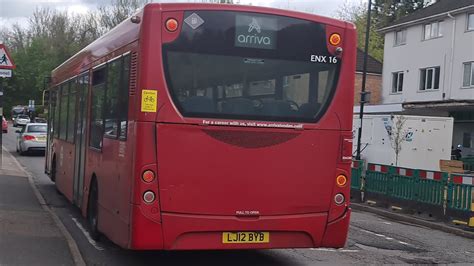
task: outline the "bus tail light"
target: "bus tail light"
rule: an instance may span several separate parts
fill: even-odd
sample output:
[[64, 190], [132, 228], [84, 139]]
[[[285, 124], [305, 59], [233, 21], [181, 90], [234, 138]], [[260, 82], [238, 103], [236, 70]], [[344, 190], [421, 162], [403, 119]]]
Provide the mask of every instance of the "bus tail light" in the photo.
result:
[[146, 183], [150, 183], [155, 180], [155, 174], [154, 172], [150, 170], [147, 170], [143, 172], [142, 176], [142, 180]]
[[339, 194], [336, 194], [334, 198], [334, 202], [338, 205], [340, 205], [344, 203], [345, 202], [345, 198], [343, 194], [341, 193], [337, 193]]
[[330, 35], [329, 39], [329, 43], [334, 46], [336, 46], [340, 44], [342, 39], [340, 34], [336, 33], [334, 33]]
[[339, 187], [344, 187], [346, 185], [347, 181], [347, 177], [344, 175], [338, 175], [336, 179], [336, 182]]
[[144, 202], [150, 204], [148, 203], [152, 203], [155, 199], [155, 193], [151, 191], [146, 191], [143, 195], [143, 200]]
[[35, 136], [28, 135], [24, 135], [23, 138], [25, 141], [35, 140], [36, 139]]
[[170, 32], [174, 32], [178, 29], [179, 25], [178, 21], [177, 20], [173, 18], [168, 18], [170, 19], [166, 20], [165, 24], [165, 28]]

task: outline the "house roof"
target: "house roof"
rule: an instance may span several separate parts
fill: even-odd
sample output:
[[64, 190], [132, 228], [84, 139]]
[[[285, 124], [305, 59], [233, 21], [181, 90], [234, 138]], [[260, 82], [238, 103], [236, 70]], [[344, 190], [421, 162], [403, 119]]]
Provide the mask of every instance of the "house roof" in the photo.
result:
[[459, 9], [471, 7], [474, 8], [474, 0], [438, 0], [437, 2], [429, 6], [412, 13], [397, 20], [391, 23], [385, 27], [379, 30], [384, 31], [402, 24], [414, 23], [419, 20], [420, 21], [433, 16], [445, 14], [445, 13], [457, 10]]
[[[372, 56], [368, 55], [367, 64], [367, 72], [369, 73], [378, 74], [382, 74], [383, 64]], [[361, 72], [363, 71], [364, 53], [361, 49], [357, 49], [356, 70], [356, 72]]]

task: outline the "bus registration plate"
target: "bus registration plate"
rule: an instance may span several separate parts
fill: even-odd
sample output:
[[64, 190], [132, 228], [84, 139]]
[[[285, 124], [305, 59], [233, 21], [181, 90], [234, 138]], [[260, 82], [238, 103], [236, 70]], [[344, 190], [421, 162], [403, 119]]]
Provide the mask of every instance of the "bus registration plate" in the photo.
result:
[[223, 232], [222, 238], [222, 242], [225, 244], [246, 243], [250, 244], [253, 243], [269, 243], [269, 232]]

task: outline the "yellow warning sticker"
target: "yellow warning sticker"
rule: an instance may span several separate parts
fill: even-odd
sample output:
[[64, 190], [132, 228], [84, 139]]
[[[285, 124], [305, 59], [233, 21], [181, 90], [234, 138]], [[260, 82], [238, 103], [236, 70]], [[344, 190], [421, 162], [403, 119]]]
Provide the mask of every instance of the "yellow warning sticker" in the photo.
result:
[[142, 90], [141, 107], [141, 112], [156, 112], [157, 110], [157, 91], [155, 90]]

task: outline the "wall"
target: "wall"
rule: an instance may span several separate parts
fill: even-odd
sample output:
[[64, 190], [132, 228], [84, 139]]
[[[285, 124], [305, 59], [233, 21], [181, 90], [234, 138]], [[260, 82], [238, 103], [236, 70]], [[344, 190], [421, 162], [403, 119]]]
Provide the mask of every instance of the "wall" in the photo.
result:
[[[368, 104], [380, 104], [382, 100], [382, 75], [378, 74], [367, 74], [366, 87], [366, 91], [370, 91], [371, 92], [370, 99], [370, 103]], [[354, 105], [360, 105], [360, 93], [362, 86], [362, 77], [363, 77], [362, 73], [356, 72], [355, 83], [355, 94]]]
[[[441, 23], [441, 32], [443, 36], [438, 38], [427, 40], [422, 40], [423, 34], [423, 24], [411, 26], [407, 29], [407, 40], [406, 45], [394, 46], [395, 32], [389, 32], [385, 34], [384, 60], [383, 73], [383, 84], [382, 103], [396, 103], [426, 101], [437, 101], [453, 99], [474, 99], [474, 87], [466, 89], [462, 88], [463, 62], [474, 61], [474, 31], [466, 31], [467, 19], [467, 13], [462, 13], [454, 16], [455, 20], [446, 16]], [[422, 91], [419, 90], [420, 77], [420, 68], [440, 66], [440, 85], [438, 90]], [[392, 72], [404, 71], [404, 77], [403, 92], [399, 93], [392, 93]], [[453, 26], [455, 34], [453, 39]]]

